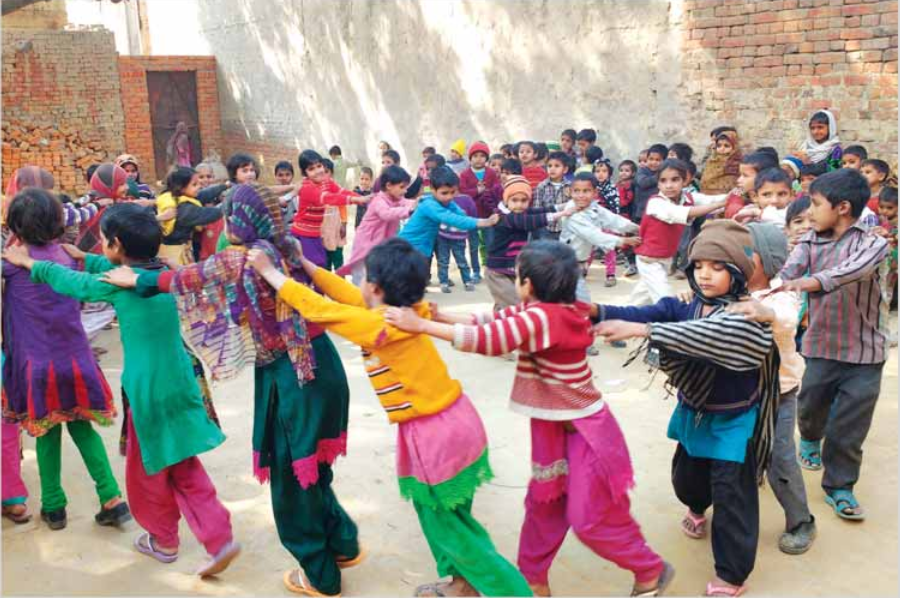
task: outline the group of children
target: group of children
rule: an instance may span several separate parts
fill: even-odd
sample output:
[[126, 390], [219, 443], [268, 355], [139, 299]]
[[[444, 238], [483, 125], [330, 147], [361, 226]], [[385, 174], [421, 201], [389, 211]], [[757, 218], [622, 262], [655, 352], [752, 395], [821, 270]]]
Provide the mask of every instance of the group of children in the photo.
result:
[[[66, 499], [60, 484], [61, 424], [65, 423], [98, 489], [97, 524], [121, 526], [133, 516], [144, 530], [133, 540], [136, 550], [166, 564], [178, 559], [178, 521], [181, 515], [210, 555], [197, 574], [221, 574], [240, 553], [229, 516], [198, 456], [224, 442], [203, 366], [216, 381], [231, 378], [248, 365], [255, 367], [251, 469], [260, 483], [269, 483], [278, 537], [300, 566], [284, 573], [285, 587], [304, 596], [340, 595], [342, 571], [366, 558], [356, 525], [334, 494], [332, 466], [347, 447], [349, 389], [343, 365], [326, 330], [360, 346], [364, 368], [390, 423], [397, 424], [397, 471], [400, 494], [412, 502], [443, 581], [418, 587], [416, 595], [550, 595], [548, 571], [570, 527], [590, 550], [634, 574], [633, 596], [660, 596], [672, 581], [676, 569], [649, 547], [629, 507], [634, 475], [623, 433], [593, 380], [594, 337], [616, 344], [641, 339], [631, 357], [662, 371], [678, 400], [666, 434], [677, 443], [671, 471], [675, 495], [687, 508], [679, 527], [692, 539], [711, 533], [715, 568], [706, 595], [740, 596], [754, 567], [759, 533], [759, 485], [766, 476], [786, 516], [778, 547], [788, 555], [807, 552], [817, 533], [799, 468], [822, 469], [825, 500], [842, 519], [859, 520], [865, 515], [852, 490], [860, 475], [862, 446], [873, 417], [888, 345], [887, 308], [896, 295], [897, 191], [889, 168], [857, 146], [841, 151], [833, 115], [823, 110], [809, 120], [809, 140], [782, 162], [771, 147], [744, 153], [733, 127], [715, 129], [699, 169], [687, 144], [655, 145], [615, 169], [596, 144], [596, 131], [563, 131], [558, 149], [526, 140], [492, 155], [486, 143], [453, 143], [448, 161], [428, 147], [415, 178], [400, 166], [400, 154], [385, 146], [380, 176], [362, 167], [359, 186], [350, 192], [340, 148], [330, 148], [331, 161], [310, 149], [299, 154], [300, 184], [289, 161], [275, 166], [276, 186], [263, 185], [253, 157], [237, 153], [226, 162], [227, 181], [217, 163], [174, 167], [159, 198], [140, 182], [139, 165], [131, 155], [94, 169], [84, 201], [70, 202], [53, 193], [53, 176], [32, 166], [15, 174], [3, 203], [3, 515], [19, 524], [30, 520], [19, 466], [20, 428], [36, 438], [41, 488], [41, 518], [55, 531], [66, 527]], [[456, 349], [517, 360], [509, 408], [530, 418], [532, 468], [516, 565], [501, 556], [471, 510], [476, 489], [491, 477], [488, 434], [470, 397], [448, 370], [430, 337], [450, 341]], [[111, 390], [91, 350], [81, 304], [114, 310], [124, 350], [122, 385], [127, 505], [93, 424], [111, 425], [117, 413]], [[435, 253], [441, 290], [450, 293], [449, 258], [455, 256], [466, 291], [484, 279], [495, 302], [492, 312], [456, 315], [424, 301]], [[603, 251], [607, 287], [615, 284], [618, 262], [639, 278], [626, 306], [592, 304], [586, 280], [596, 250]], [[343, 263], [349, 205], [356, 205], [356, 230], [347, 263]], [[676, 298], [668, 279], [675, 272], [687, 279], [691, 292]]]

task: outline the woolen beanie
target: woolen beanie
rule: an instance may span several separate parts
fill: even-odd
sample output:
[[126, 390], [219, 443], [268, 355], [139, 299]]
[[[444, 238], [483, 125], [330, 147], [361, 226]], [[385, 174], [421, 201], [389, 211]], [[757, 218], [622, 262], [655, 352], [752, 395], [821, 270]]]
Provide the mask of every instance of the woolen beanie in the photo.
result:
[[703, 225], [700, 232], [688, 247], [689, 262], [695, 262], [701, 260], [708, 260], [732, 264], [742, 272], [748, 281], [754, 273], [753, 252], [753, 241], [749, 229], [732, 220], [710, 220]]
[[789, 255], [787, 237], [781, 228], [775, 224], [766, 222], [753, 222], [748, 225], [752, 240], [754, 250], [760, 257], [766, 277], [770, 280], [777, 276], [786, 262]]
[[489, 157], [490, 153], [488, 145], [482, 141], [477, 141], [469, 147], [468, 154], [469, 159], [471, 160], [471, 158], [474, 153], [481, 152]]
[[451, 151], [456, 151], [460, 156], [464, 156], [466, 147], [465, 142], [461, 137], [455, 141], [450, 147]]
[[800, 159], [792, 156], [788, 156], [781, 160], [780, 165], [789, 167], [793, 175], [793, 179], [799, 179], [801, 172], [801, 168], [803, 164]]
[[507, 178], [507, 179], [503, 186], [503, 200], [505, 201], [515, 194], [520, 193], [525, 193], [530, 200], [532, 197], [532, 189], [530, 184], [527, 179], [519, 175], [515, 175]]

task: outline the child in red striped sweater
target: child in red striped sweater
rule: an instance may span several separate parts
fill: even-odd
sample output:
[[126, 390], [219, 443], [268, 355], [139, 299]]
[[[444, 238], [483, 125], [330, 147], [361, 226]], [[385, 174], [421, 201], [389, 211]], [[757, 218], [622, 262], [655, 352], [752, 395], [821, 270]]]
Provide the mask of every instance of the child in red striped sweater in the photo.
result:
[[422, 319], [413, 310], [392, 308], [385, 313], [387, 321], [400, 329], [448, 340], [459, 350], [497, 356], [519, 349], [517, 371], [511, 395], [511, 409], [531, 418], [533, 476], [526, 497], [526, 515], [521, 532], [518, 565], [536, 595], [549, 596], [548, 571], [570, 527], [582, 541], [597, 554], [635, 573], [634, 595], [659, 595], [672, 580], [675, 569], [650, 549], [630, 511], [628, 492], [633, 486], [633, 472], [625, 440], [614, 417], [593, 383], [586, 352], [593, 341], [588, 315], [589, 305], [575, 301], [575, 292], [580, 270], [573, 249], [554, 241], [534, 241], [518, 255], [516, 285], [521, 303], [498, 312], [468, 316], [454, 316], [435, 312], [432, 320]]

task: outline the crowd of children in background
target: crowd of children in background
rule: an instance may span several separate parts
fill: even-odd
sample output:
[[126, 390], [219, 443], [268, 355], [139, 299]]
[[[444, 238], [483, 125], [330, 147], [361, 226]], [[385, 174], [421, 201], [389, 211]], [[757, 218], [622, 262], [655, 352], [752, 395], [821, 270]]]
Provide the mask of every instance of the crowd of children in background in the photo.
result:
[[[733, 126], [715, 128], [698, 162], [689, 144], [654, 144], [616, 165], [604, 156], [595, 130], [566, 129], [555, 143], [521, 141], [492, 151], [485, 142], [454, 141], [446, 158], [428, 146], [416, 171], [403, 169], [399, 153], [382, 141], [380, 171], [345, 160], [336, 145], [324, 156], [307, 148], [296, 162], [277, 162], [272, 185], [261, 185], [259, 163], [248, 153], [171, 169], [159, 196], [142, 180], [139, 161], [130, 154], [88, 170], [89, 193], [76, 200], [53, 192], [54, 177], [37, 167], [23, 167], [11, 178], [3, 204], [3, 516], [19, 524], [31, 520], [20, 470], [20, 430], [36, 438], [42, 518], [53, 531], [67, 527], [67, 503], [61, 480], [61, 424], [65, 423], [97, 488], [100, 525], [121, 526], [133, 516], [145, 531], [134, 538], [135, 549], [165, 564], [178, 559], [180, 514], [210, 555], [197, 573], [205, 577], [223, 572], [242, 549], [233, 537], [230, 516], [197, 456], [224, 442], [206, 378], [227, 379], [254, 365], [253, 475], [270, 486], [277, 534], [300, 565], [283, 576], [288, 590], [309, 596], [340, 595], [342, 571], [366, 557], [355, 526], [332, 490], [332, 465], [346, 451], [349, 390], [343, 365], [325, 330], [360, 345], [367, 374], [390, 422], [398, 425], [397, 470], [401, 494], [412, 501], [440, 574], [452, 581], [421, 586], [416, 595], [550, 595], [548, 572], [569, 527], [591, 551], [634, 573], [633, 596], [661, 595], [676, 570], [649, 547], [630, 510], [631, 463], [623, 434], [592, 378], [595, 336], [619, 347], [635, 337], [641, 345], [630, 355], [662, 371], [678, 400], [666, 434], [677, 443], [671, 471], [674, 493], [687, 509], [679, 526], [692, 539], [711, 533], [715, 570], [706, 595], [738, 596], [754, 568], [759, 534], [759, 485], [766, 476], [787, 520], [777, 546], [788, 555], [806, 553], [817, 534], [800, 469], [821, 470], [824, 499], [839, 518], [858, 521], [866, 516], [854, 493], [889, 346], [897, 345], [886, 314], [897, 302], [897, 182], [889, 164], [856, 145], [842, 147], [834, 114], [822, 109], [809, 117], [807, 139], [782, 159], [773, 147], [748, 148]], [[451, 341], [455, 349], [517, 360], [510, 407], [531, 419], [531, 471], [516, 567], [500, 555], [470, 510], [477, 487], [491, 477], [487, 433], [472, 402], [442, 361], [430, 337]], [[111, 426], [118, 411], [90, 340], [116, 317], [124, 349], [122, 450], [126, 457], [126, 504], [94, 425]], [[440, 292], [452, 293], [451, 255], [466, 292], [485, 281], [494, 303], [492, 312], [458, 316], [424, 301], [435, 256]], [[594, 304], [586, 281], [594, 259], [603, 259], [604, 286], [616, 286], [620, 267], [637, 280], [625, 306]], [[691, 291], [676, 297], [669, 277], [686, 279]], [[353, 239], [347, 257], [349, 206], [355, 206]]]

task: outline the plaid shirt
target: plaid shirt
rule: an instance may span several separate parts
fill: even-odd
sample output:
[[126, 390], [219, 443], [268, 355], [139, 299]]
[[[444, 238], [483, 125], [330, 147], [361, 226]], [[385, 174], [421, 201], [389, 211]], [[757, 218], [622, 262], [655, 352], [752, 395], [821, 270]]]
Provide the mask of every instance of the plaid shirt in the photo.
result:
[[821, 282], [822, 292], [809, 293], [809, 326], [803, 338], [801, 352], [804, 357], [826, 359], [855, 364], [878, 364], [886, 360], [886, 338], [881, 320], [883, 303], [879, 266], [888, 255], [889, 245], [882, 237], [868, 234], [858, 221], [840, 238], [834, 241], [829, 233], [808, 232], [797, 244], [779, 276], [785, 281], [810, 276]]
[[[532, 203], [532, 208], [551, 208], [555, 209], [566, 204], [570, 199], [565, 192], [570, 188], [570, 184], [566, 182], [554, 185], [549, 178], [538, 184], [534, 191]], [[556, 233], [560, 233], [562, 229], [560, 220], [547, 224], [547, 230]]]

